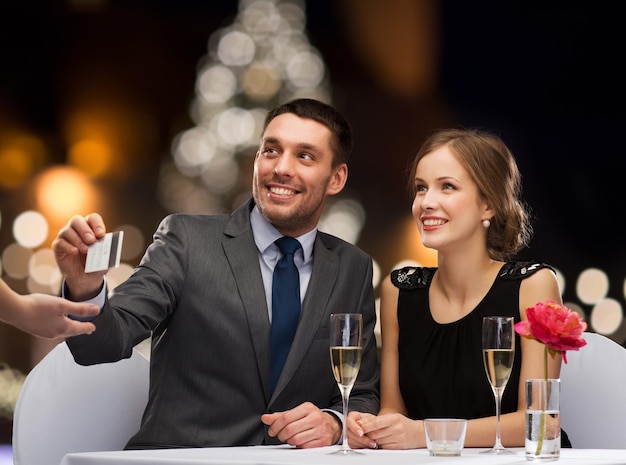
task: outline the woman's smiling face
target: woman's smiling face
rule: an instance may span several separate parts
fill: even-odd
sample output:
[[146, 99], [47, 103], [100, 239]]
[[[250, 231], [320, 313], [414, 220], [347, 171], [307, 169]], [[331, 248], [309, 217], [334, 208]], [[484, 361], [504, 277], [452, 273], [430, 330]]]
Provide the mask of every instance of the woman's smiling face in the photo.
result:
[[435, 249], [440, 249], [448, 244], [466, 240], [478, 233], [484, 238], [484, 229], [481, 224], [488, 210], [486, 201], [480, 196], [477, 186], [467, 171], [453, 154], [447, 146], [442, 146], [424, 156], [417, 166], [414, 179], [416, 192], [412, 207], [412, 212], [421, 235], [424, 246]]

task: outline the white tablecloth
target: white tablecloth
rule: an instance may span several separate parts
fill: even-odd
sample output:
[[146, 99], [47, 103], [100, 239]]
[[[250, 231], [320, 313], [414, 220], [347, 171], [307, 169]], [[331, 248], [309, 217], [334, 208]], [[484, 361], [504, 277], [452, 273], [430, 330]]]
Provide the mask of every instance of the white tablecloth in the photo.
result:
[[[425, 449], [402, 451], [380, 450], [363, 450], [361, 455], [345, 456], [327, 455], [337, 447], [309, 449], [297, 449], [287, 446], [256, 446], [250, 447], [148, 450], [81, 453], [72, 453], [65, 456], [60, 465], [151, 465], [160, 464], [177, 465], [194, 464], [217, 465], [334, 465], [338, 464], [361, 465], [369, 465], [464, 464], [488, 465], [531, 464], [525, 458], [523, 449], [514, 449], [517, 455], [505, 456], [495, 456], [480, 454], [481, 449], [464, 449], [461, 457], [431, 457]], [[626, 465], [626, 450], [563, 449], [557, 465]]]

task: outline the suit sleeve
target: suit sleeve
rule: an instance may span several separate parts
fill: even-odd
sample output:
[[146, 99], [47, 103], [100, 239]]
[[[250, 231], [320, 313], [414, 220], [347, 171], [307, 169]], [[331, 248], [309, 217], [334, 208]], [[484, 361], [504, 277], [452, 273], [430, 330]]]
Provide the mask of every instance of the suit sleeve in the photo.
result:
[[155, 232], [153, 240], [139, 264], [128, 279], [116, 287], [106, 299], [101, 314], [93, 320], [97, 330], [92, 334], [76, 336], [67, 339], [67, 343], [77, 363], [85, 365], [117, 361], [131, 356], [133, 347], [152, 335], [152, 331], [165, 324], [176, 305], [177, 298], [183, 287], [188, 252], [184, 223], [175, 215], [170, 215], [163, 220]]

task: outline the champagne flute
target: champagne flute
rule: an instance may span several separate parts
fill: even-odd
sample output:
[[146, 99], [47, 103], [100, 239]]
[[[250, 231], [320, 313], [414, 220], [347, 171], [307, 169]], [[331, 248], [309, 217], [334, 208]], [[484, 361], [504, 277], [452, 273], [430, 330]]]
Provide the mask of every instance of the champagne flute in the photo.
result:
[[500, 429], [501, 399], [510, 376], [514, 360], [515, 346], [514, 317], [491, 316], [483, 318], [482, 333], [482, 339], [483, 359], [485, 371], [494, 393], [496, 405], [496, 434], [494, 447], [481, 453], [491, 454], [514, 454], [514, 452], [504, 447], [501, 442]]
[[341, 392], [343, 403], [343, 426], [342, 445], [340, 449], [331, 453], [343, 455], [358, 453], [351, 449], [348, 443], [347, 422], [349, 396], [357, 377], [360, 368], [362, 352], [362, 315], [357, 313], [339, 313], [330, 315], [330, 357], [333, 374]]

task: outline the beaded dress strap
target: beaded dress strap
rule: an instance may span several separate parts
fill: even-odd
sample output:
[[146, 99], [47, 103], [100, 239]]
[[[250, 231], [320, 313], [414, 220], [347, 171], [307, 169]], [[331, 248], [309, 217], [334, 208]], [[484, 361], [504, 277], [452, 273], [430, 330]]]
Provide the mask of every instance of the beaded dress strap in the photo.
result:
[[[391, 273], [391, 281], [398, 289], [422, 289], [427, 287], [437, 269], [436, 267], [420, 267], [409, 266], [394, 270]], [[542, 262], [532, 261], [517, 261], [515, 262], [509, 262], [505, 263], [499, 273], [498, 277], [506, 280], [521, 280], [530, 276], [540, 269], [547, 268], [556, 273], [554, 268], [550, 265]]]
[[499, 278], [507, 280], [521, 280], [526, 278], [533, 274], [540, 269], [547, 268], [556, 273], [555, 269], [550, 265], [542, 262], [530, 261], [518, 261], [516, 262], [507, 262], [500, 271]]
[[431, 280], [437, 268], [433, 267], [418, 267], [408, 266], [400, 269], [394, 270], [391, 273], [391, 280], [394, 285], [400, 289], [411, 289], [426, 288], [428, 284]]

